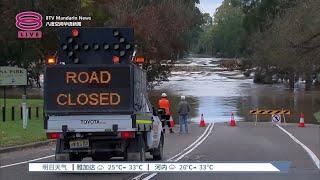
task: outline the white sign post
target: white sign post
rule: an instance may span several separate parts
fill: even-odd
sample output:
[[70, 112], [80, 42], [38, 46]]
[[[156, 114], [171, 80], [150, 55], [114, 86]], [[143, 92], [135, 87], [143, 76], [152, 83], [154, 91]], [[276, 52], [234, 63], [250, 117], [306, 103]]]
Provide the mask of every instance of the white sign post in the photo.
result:
[[24, 94], [22, 97], [23, 100], [22, 105], [22, 110], [23, 124], [23, 129], [26, 129], [27, 128], [28, 120], [28, 110], [26, 101], [26, 97]]

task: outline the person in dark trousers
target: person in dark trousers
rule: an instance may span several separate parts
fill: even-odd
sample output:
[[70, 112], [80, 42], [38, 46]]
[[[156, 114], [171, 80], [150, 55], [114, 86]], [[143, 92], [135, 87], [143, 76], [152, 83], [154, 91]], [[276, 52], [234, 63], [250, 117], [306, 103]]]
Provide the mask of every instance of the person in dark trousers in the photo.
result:
[[170, 109], [170, 103], [168, 99], [167, 100], [167, 96], [166, 93], [162, 93], [161, 98], [158, 103], [160, 109], [161, 108], [165, 110], [165, 114], [163, 115], [162, 119], [164, 119], [164, 121], [162, 121], [162, 124], [164, 132], [165, 132], [165, 125], [167, 124], [169, 128], [170, 132], [170, 133], [174, 133], [173, 128], [172, 126], [171, 128], [171, 125], [169, 121], [170, 121], [171, 114]]
[[188, 133], [188, 124], [187, 119], [188, 121], [188, 115], [190, 111], [190, 106], [188, 102], [186, 100], [185, 96], [181, 96], [181, 101], [179, 103], [178, 107], [179, 119], [180, 129], [180, 133]]

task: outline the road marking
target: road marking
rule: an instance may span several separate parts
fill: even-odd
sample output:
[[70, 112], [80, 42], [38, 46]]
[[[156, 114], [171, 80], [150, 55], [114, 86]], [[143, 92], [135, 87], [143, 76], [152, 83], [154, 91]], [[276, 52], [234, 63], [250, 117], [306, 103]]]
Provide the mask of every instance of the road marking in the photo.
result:
[[[201, 144], [202, 144], [202, 143], [210, 134], [214, 126], [212, 125], [210, 128], [209, 132], [205, 135], [205, 137], [201, 139], [198, 143], [189, 150], [180, 156], [176, 159], [173, 161], [176, 162], [178, 161], [191, 152]], [[142, 179], [144, 180], [148, 180], [152, 178], [158, 174], [156, 173], [152, 173], [152, 174]]]
[[[205, 135], [204, 138], [201, 139], [200, 137], [203, 137], [201, 136], [196, 140], [200, 139], [200, 141], [198, 142], [190, 149], [174, 160], [172, 161], [176, 162], [178, 161], [191, 152], [200, 145], [201, 145], [204, 140], [206, 140], [206, 139], [211, 133], [214, 126], [215, 125], [211, 123], [207, 128], [206, 130], [202, 135]], [[148, 180], [152, 178], [157, 175], [157, 173], [153, 173], [148, 176], [142, 179], [144, 180]], [[186, 148], [186, 149], [190, 147], [191, 147], [191, 145]], [[207, 131], [208, 130], [209, 128], [209, 131]], [[172, 159], [171, 157], [170, 159]]]
[[201, 144], [202, 144], [203, 141], [206, 140], [206, 139], [210, 134], [211, 133], [214, 126], [212, 125], [210, 128], [210, 129], [207, 134], [206, 134], [204, 138], [200, 139], [202, 140], [200, 141], [194, 146], [189, 150], [180, 156], [176, 159], [173, 161], [176, 162], [178, 161], [191, 152]]
[[[209, 124], [201, 136], [198, 137], [194, 142], [184, 149], [179, 153], [172, 157], [167, 160], [168, 161], [170, 161], [180, 155], [185, 151], [186, 151], [192, 147], [205, 136], [210, 127], [210, 124]], [[212, 126], [214, 126], [214, 123], [212, 123]]]
[[[166, 161], [170, 161], [176, 157], [180, 155], [185, 151], [192, 147], [195, 144], [202, 139], [202, 138], [207, 132], [210, 127], [211, 124], [209, 124], [201, 136], [198, 137], [194, 142], [184, 149], [179, 153], [172, 157], [166, 160]], [[143, 176], [148, 174], [150, 173], [143, 173], [131, 179], [134, 180], [138, 180]], [[214, 125], [212, 122], [212, 126]]]
[[320, 168], [320, 161], [316, 155], [305, 145], [301, 142], [295, 137], [290, 133], [283, 128], [277, 124], [275, 125], [282, 130], [284, 132], [292, 139], [298, 144], [306, 151], [313, 161], [315, 165], [316, 165], [319, 170]]
[[56, 156], [54, 155], [48, 155], [50, 156], [46, 156], [30, 160], [16, 163], [6, 165], [2, 166], [0, 166], [0, 169], [3, 168], [14, 166], [28, 163], [44, 159], [46, 159]]
[[[166, 161], [170, 161], [181, 154], [185, 151], [190, 148], [195, 144], [202, 139], [202, 138], [207, 132], [210, 127], [211, 124], [209, 124], [205, 130], [202, 134], [202, 135], [197, 138], [194, 142], [184, 149], [179, 153], [172, 157], [166, 160]], [[139, 175], [134, 177], [134, 178], [131, 179], [133, 180], [138, 180], [143, 176], [148, 174], [150, 173], [143, 173]], [[212, 122], [212, 126], [214, 125]]]

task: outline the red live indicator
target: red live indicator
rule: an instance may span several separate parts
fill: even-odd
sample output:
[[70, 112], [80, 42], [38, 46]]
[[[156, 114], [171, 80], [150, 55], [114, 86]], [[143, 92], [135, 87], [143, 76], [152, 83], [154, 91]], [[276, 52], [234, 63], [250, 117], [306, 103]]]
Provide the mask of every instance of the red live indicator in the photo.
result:
[[18, 38], [23, 39], [37, 39], [42, 37], [42, 32], [40, 31], [18, 31]]

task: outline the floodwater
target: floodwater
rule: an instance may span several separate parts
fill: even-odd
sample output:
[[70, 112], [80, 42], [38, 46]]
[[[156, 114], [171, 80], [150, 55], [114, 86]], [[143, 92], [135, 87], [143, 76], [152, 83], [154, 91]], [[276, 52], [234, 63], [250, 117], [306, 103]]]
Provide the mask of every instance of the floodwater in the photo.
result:
[[[186, 95], [188, 102], [192, 105], [192, 110], [190, 119], [196, 122], [200, 120], [200, 115], [203, 114], [206, 122], [224, 122], [229, 121], [233, 112], [236, 120], [249, 121], [254, 121], [255, 117], [248, 112], [254, 109], [291, 109], [291, 115], [285, 117], [287, 122], [295, 123], [299, 121], [299, 114], [304, 113], [306, 123], [318, 123], [313, 114], [320, 110], [320, 91], [311, 91], [305, 92], [303, 89], [304, 83], [298, 83], [295, 91], [291, 91], [284, 84], [264, 85], [253, 83], [252, 77], [246, 77], [239, 71], [227, 71], [218, 67], [220, 59], [216, 58], [188, 58], [177, 61], [174, 69], [168, 81], [157, 87], [151, 93], [152, 103], [156, 104], [156, 99], [159, 98], [162, 92], [166, 92], [171, 101], [174, 118], [178, 118], [176, 108], [180, 95]], [[258, 121], [270, 121], [270, 115], [262, 115], [258, 117]]]

